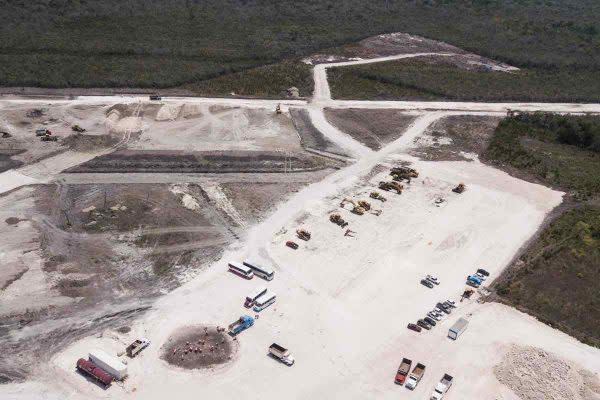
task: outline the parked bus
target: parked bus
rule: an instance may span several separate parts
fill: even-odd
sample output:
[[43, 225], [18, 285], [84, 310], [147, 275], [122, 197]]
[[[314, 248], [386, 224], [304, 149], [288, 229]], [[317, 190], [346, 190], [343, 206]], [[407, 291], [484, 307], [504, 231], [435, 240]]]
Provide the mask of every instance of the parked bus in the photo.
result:
[[267, 292], [267, 288], [265, 287], [260, 287], [249, 295], [246, 298], [244, 305], [247, 309], [248, 308], [252, 307], [256, 300], [258, 298], [263, 295]]
[[275, 293], [266, 291], [267, 292], [255, 300], [255, 305], [252, 309], [256, 312], [259, 312], [263, 310], [275, 302], [276, 298], [276, 297]]
[[258, 276], [264, 279], [269, 281], [273, 279], [274, 277], [274, 271], [272, 268], [261, 265], [253, 261], [251, 262], [247, 260], [243, 262], [244, 265], [252, 269], [253, 273]]
[[252, 279], [254, 275], [253, 270], [249, 267], [245, 265], [235, 262], [230, 262], [228, 263], [229, 271], [246, 279]]

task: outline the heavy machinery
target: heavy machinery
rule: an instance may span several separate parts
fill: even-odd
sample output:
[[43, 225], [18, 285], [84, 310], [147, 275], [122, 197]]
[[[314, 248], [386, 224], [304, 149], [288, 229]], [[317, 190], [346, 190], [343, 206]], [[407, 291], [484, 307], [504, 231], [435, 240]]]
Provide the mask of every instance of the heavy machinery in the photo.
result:
[[277, 104], [276, 108], [275, 112], [276, 110], [276, 114], [282, 114], [282, 111], [281, 104]]
[[338, 214], [331, 214], [329, 218], [331, 222], [332, 222], [341, 227], [345, 227], [349, 224]]
[[370, 204], [367, 202], [363, 201], [359, 201], [358, 203], [351, 199], [347, 198], [344, 198], [340, 204], [340, 207], [344, 208], [344, 207], [346, 203], [350, 203], [353, 207], [351, 211], [353, 213], [359, 215], [363, 215], [368, 209], [363, 206], [368, 206], [370, 209]]
[[387, 201], [387, 199], [379, 193], [374, 191], [370, 193], [370, 198], [372, 198], [380, 201], [383, 202]]
[[396, 194], [401, 194], [404, 187], [398, 182], [393, 181], [385, 182], [387, 181], [382, 181], [380, 182], [379, 183], [379, 187], [381, 190], [388, 191], [394, 190], [398, 193]]
[[406, 181], [410, 182], [411, 179], [414, 178], [418, 177], [418, 172], [414, 169], [406, 167], [400, 166], [402, 167], [396, 167], [392, 168], [390, 174], [393, 178], [393, 180], [398, 181], [406, 180]]
[[304, 229], [298, 229], [296, 232], [298, 238], [302, 240], [306, 241], [310, 240], [311, 236], [310, 232]]
[[463, 183], [459, 183], [456, 187], [452, 189], [452, 193], [453, 192], [460, 194], [463, 193], [466, 189], [466, 185]]
[[37, 128], [35, 132], [36, 136], [40, 137], [50, 135], [53, 133], [48, 129], [44, 128], [39, 128], [38, 130]]
[[86, 129], [85, 129], [80, 126], [76, 124], [77, 125], [74, 125], [70, 128], [75, 132], [82, 133], [86, 131]]
[[250, 327], [254, 324], [254, 320], [255, 319], [250, 316], [246, 315], [242, 315], [240, 318], [228, 326], [230, 335], [234, 336], [238, 334], [244, 330]]
[[45, 142], [48, 141], [58, 141], [58, 137], [54, 136], [49, 135], [51, 134], [47, 134], [45, 135], [40, 137], [40, 140]]
[[162, 98], [159, 94], [155, 93], [149, 96], [149, 99], [152, 101], [158, 101], [162, 100]]
[[129, 357], [133, 358], [134, 357], [145, 348], [149, 346], [150, 344], [150, 340], [145, 338], [139, 338], [141, 339], [137, 339], [129, 345], [126, 349], [126, 353]]
[[294, 357], [290, 354], [289, 350], [275, 343], [273, 343], [269, 348], [269, 355], [290, 367], [293, 365], [295, 361]]

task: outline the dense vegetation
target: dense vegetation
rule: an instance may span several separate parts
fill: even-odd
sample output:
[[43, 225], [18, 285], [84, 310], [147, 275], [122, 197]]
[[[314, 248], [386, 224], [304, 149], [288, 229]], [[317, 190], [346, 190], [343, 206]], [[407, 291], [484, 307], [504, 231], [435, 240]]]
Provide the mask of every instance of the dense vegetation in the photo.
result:
[[[51, 87], [74, 86], [144, 86], [159, 87], [176, 86], [301, 56], [384, 32], [403, 31], [445, 41], [474, 52], [538, 71], [558, 73], [564, 70], [575, 71], [573, 80], [585, 81], [600, 66], [600, 4], [595, 0], [338, 0], [277, 1], [257, 0], [93, 0], [0, 0], [0, 85], [31, 85]], [[301, 80], [298, 69], [290, 68], [285, 82]]]
[[330, 69], [328, 74], [333, 97], [347, 99], [357, 98], [368, 99], [434, 100], [498, 101], [594, 102], [600, 100], [600, 80], [596, 78], [600, 73], [600, 69], [585, 69], [569, 67], [551, 68], [527, 68], [516, 72], [482, 71], [466, 70], [442, 61], [436, 64], [413, 59]]
[[566, 332], [591, 345], [600, 347], [600, 261], [600, 207], [583, 207], [566, 212], [545, 229], [538, 240], [530, 246], [514, 268], [508, 269], [496, 284], [496, 290], [503, 300], [537, 316], [541, 320]]
[[499, 123], [482, 157], [493, 163], [508, 167], [518, 175], [524, 174], [546, 184], [570, 191], [576, 198], [583, 199], [600, 195], [600, 117], [592, 116], [559, 115], [546, 113], [525, 113], [506, 117]]

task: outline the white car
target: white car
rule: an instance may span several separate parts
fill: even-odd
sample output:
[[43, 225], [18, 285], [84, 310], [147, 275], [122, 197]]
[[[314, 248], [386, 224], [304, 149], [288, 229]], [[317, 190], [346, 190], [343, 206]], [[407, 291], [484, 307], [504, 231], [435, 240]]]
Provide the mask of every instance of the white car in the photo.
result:
[[441, 317], [437, 314], [433, 312], [429, 312], [427, 315], [431, 318], [437, 321], [440, 321], [441, 319]]

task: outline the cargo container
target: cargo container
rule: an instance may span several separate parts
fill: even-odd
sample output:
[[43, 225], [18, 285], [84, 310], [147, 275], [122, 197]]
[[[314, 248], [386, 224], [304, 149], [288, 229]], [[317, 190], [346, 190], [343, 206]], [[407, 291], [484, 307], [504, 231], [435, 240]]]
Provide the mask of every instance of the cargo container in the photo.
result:
[[109, 355], [101, 350], [94, 350], [89, 353], [89, 360], [96, 365], [111, 375], [117, 380], [123, 380], [127, 375], [127, 366], [115, 357]]
[[451, 326], [448, 333], [448, 337], [454, 340], [456, 340], [466, 329], [468, 325], [468, 320], [467, 320], [463, 318], [459, 318], [452, 327]]

